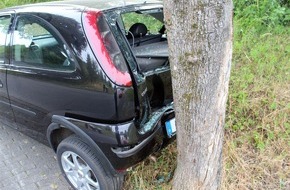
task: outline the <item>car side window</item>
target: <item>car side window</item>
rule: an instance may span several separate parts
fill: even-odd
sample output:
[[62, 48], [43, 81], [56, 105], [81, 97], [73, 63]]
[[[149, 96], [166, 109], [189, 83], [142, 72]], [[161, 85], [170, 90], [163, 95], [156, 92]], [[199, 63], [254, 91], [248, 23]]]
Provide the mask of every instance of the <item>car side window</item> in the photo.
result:
[[13, 56], [14, 64], [20, 66], [38, 68], [43, 69], [58, 70], [65, 71], [74, 69], [74, 64], [70, 60], [64, 47], [64, 43], [59, 39], [55, 32], [42, 20], [32, 16], [20, 16], [17, 20], [13, 36]]
[[9, 28], [11, 17], [9, 16], [0, 16], [0, 64], [4, 64], [5, 52], [6, 36]]

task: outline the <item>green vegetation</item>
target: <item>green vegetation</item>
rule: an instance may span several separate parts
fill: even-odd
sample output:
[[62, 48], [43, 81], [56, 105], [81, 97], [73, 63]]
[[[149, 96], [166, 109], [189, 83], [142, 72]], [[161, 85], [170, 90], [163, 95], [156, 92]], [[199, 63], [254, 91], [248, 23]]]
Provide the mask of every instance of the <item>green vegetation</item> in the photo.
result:
[[[248, 0], [242, 1], [234, 0], [235, 6], [234, 29], [234, 50], [225, 131], [223, 180], [222, 189], [290, 189], [290, 42], [290, 4], [288, 0]], [[176, 165], [176, 152], [175, 143], [160, 153], [152, 156], [128, 172], [125, 184], [125, 189], [170, 189], [171, 181]], [[5, 0], [0, 2], [0, 7], [37, 2], [32, 0]]]
[[290, 189], [290, 68], [290, 29], [289, 25], [290, 17], [289, 1], [267, 0], [257, 0], [241, 1], [235, 0], [234, 35], [234, 51], [226, 122], [224, 152], [224, 168], [223, 189]]
[[1, 0], [0, 4], [0, 8], [8, 7], [13, 6], [21, 5], [26, 4], [28, 4], [40, 2], [52, 1], [50, 0]]

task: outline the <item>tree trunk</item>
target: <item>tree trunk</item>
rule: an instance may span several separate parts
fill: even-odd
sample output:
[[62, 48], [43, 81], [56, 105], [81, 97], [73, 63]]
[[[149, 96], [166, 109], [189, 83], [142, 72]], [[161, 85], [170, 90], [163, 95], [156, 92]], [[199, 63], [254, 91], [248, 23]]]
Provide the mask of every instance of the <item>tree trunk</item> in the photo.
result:
[[168, 38], [171, 69], [173, 81], [173, 91], [176, 116], [178, 157], [177, 158], [177, 168], [174, 176], [173, 189], [183, 190], [190, 189], [219, 189], [221, 181], [223, 132], [224, 121], [225, 117], [225, 109], [228, 91], [232, 52], [232, 0], [164, 0], [165, 18]]

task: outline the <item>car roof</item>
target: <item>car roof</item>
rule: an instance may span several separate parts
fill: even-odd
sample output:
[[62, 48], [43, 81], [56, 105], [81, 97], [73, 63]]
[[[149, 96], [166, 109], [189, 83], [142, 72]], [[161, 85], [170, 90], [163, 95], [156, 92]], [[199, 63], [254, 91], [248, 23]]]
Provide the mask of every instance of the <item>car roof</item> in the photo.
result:
[[124, 6], [135, 5], [144, 5], [154, 3], [162, 4], [161, 0], [110, 0], [65, 0], [63, 1], [56, 1], [40, 3], [30, 4], [12, 7], [3, 10], [16, 10], [26, 9], [28, 12], [28, 9], [34, 9], [38, 7], [42, 7], [42, 8], [46, 7], [55, 6], [68, 7], [72, 7], [80, 9], [88, 8], [92, 8], [100, 10], [105, 10], [122, 7]]

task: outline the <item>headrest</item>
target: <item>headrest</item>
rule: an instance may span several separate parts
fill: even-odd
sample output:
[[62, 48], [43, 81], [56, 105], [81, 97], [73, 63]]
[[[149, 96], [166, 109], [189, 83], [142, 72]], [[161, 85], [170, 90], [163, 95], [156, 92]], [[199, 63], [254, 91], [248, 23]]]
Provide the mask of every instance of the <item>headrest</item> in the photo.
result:
[[141, 37], [146, 35], [148, 30], [147, 31], [147, 27], [142, 23], [136, 23], [132, 25], [129, 30], [132, 34], [134, 37]]

